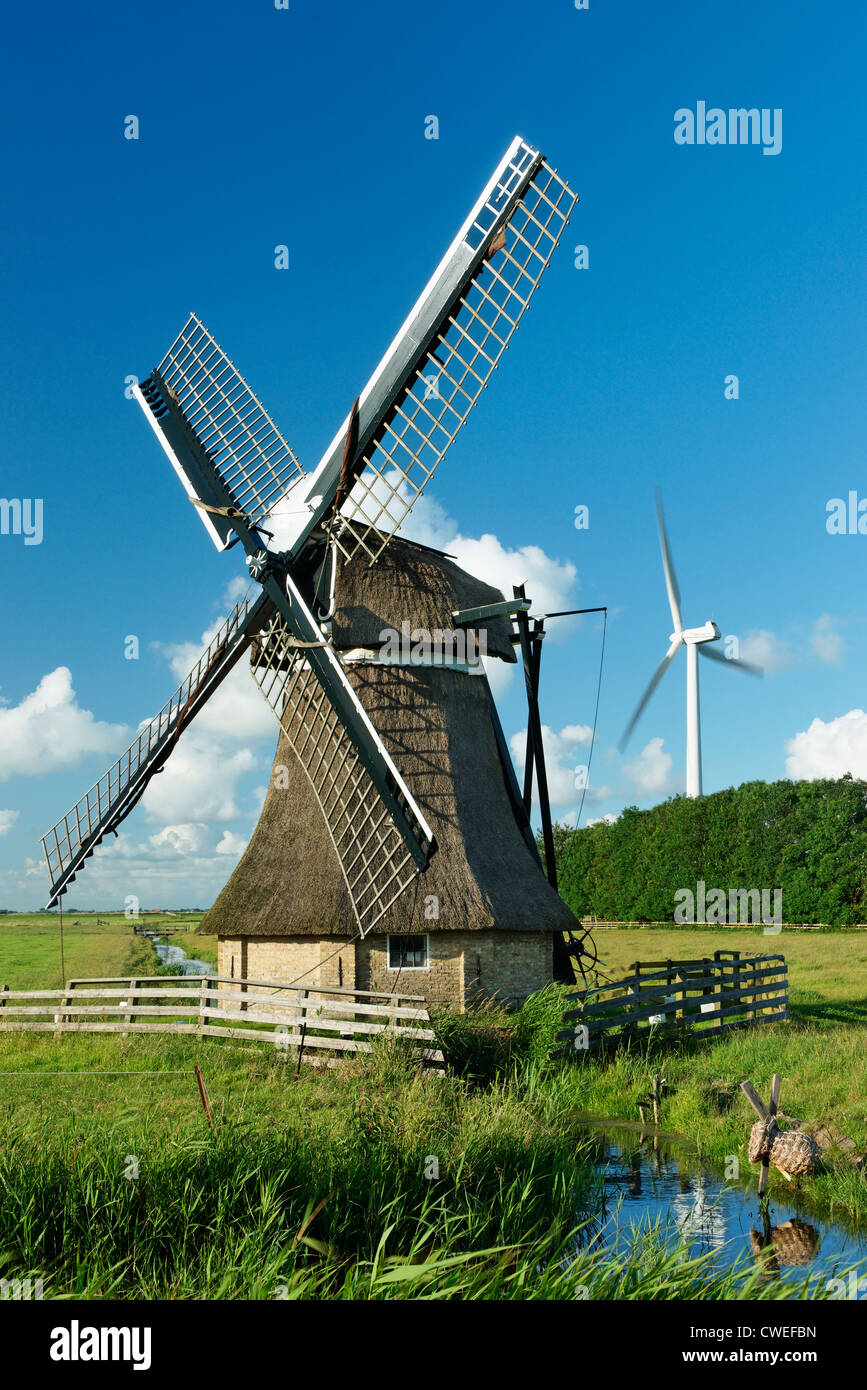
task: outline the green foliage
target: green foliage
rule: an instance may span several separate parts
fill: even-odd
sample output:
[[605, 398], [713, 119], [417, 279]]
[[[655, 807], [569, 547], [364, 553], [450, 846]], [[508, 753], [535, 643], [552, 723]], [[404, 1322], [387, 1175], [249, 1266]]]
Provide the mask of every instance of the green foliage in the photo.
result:
[[447, 1008], [434, 1009], [432, 1019], [447, 1064], [457, 1075], [477, 1081], [489, 1082], [506, 1075], [515, 1069], [544, 1067], [556, 1049], [556, 1034], [563, 1027], [562, 1016], [566, 1006], [564, 995], [568, 987], [554, 983], [528, 997], [519, 1011], [509, 1011], [490, 1002], [461, 1014]]
[[696, 799], [676, 796], [645, 812], [629, 806], [617, 821], [577, 830], [560, 829], [556, 844], [560, 892], [576, 915], [616, 921], [672, 920], [677, 888], [692, 888], [702, 879], [709, 888], [782, 890], [783, 921], [844, 926], [867, 921], [867, 783], [847, 776], [839, 780], [753, 782]]
[[532, 1064], [545, 1064], [557, 1048], [556, 1035], [563, 1027], [563, 1013], [567, 1005], [564, 995], [570, 987], [557, 983], [553, 983], [529, 997], [521, 1008], [516, 1020], [515, 1051], [520, 1060]]
[[[46, 1298], [144, 1299], [703, 1299], [788, 1297], [798, 1286], [762, 1282], [757, 1264], [719, 1271], [707, 1255], [694, 1258], [659, 1227], [637, 1227], [629, 1248], [616, 1254], [590, 1239], [600, 1200], [595, 1143], [577, 1118], [586, 1080], [578, 1068], [563, 1069], [532, 1090], [514, 1075], [489, 1088], [471, 1088], [455, 1077], [421, 1073], [401, 1047], [385, 1046], [334, 1071], [294, 1075], [274, 1059], [251, 1057], [245, 1049], [199, 1048], [188, 1040], [15, 1036], [0, 1040], [0, 1069], [7, 1073], [0, 1105], [4, 1142], [0, 1155], [0, 1269], [4, 1277], [43, 1277]], [[197, 1056], [204, 1067], [217, 1126], [207, 1130], [191, 1065]]]

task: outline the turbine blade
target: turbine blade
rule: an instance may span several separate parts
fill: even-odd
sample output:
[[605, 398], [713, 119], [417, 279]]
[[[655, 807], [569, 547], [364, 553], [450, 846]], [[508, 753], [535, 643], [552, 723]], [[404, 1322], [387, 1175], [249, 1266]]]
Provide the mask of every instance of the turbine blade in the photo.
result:
[[699, 650], [700, 654], [723, 664], [740, 670], [747, 674], [761, 678], [764, 674], [763, 667], [735, 658], [726, 657], [723, 653], [712, 649], [706, 644], [699, 644]]
[[665, 523], [660, 490], [656, 489], [656, 506], [661, 550], [670, 610], [676, 632], [682, 631], [683, 625], [680, 608], [681, 599], [670, 550]]
[[622, 752], [632, 733], [634, 728], [671, 662], [682, 644], [678, 641], [672, 643], [663, 659], [657, 668], [642, 697], [619, 743], [619, 747]]

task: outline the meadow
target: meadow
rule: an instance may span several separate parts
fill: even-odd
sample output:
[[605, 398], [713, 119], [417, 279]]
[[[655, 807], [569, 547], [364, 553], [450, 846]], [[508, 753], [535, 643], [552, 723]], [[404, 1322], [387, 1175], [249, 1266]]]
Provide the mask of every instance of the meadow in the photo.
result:
[[[636, 1120], [636, 1100], [657, 1071], [670, 1083], [660, 1124], [690, 1141], [711, 1163], [738, 1154], [744, 1183], [756, 1181], [745, 1157], [751, 1113], [736, 1084], [747, 1076], [765, 1093], [774, 1069], [783, 1074], [783, 1110], [810, 1126], [829, 1121], [867, 1149], [867, 1035], [864, 1031], [867, 936], [793, 933], [756, 940], [756, 933], [633, 930], [599, 933], [599, 953], [613, 977], [635, 960], [708, 954], [721, 945], [786, 952], [792, 980], [792, 1021], [730, 1034], [707, 1045], [685, 1039], [576, 1063], [550, 1060], [563, 1002], [557, 986], [535, 996], [515, 1015], [491, 1008], [472, 1015], [436, 1015], [449, 1069], [445, 1076], [420, 1072], [404, 1049], [386, 1041], [373, 1055], [325, 1072], [291, 1066], [267, 1049], [175, 1037], [0, 1034], [0, 1262], [0, 1277], [42, 1277], [47, 1296], [197, 1298], [733, 1299], [791, 1297], [794, 1287], [763, 1281], [758, 1265], [723, 1272], [671, 1245], [659, 1230], [637, 1229], [632, 1250], [615, 1258], [590, 1240], [600, 1200], [595, 1141], [581, 1122], [588, 1114]], [[841, 1152], [822, 1176], [802, 1180], [798, 1199], [806, 1208], [847, 1225], [867, 1225], [865, 1182]], [[78, 973], [108, 974], [117, 969], [132, 934], [116, 921], [113, 930], [81, 931]], [[7, 979], [21, 945], [12, 926], [0, 939], [0, 983]], [[213, 1130], [205, 1119], [192, 1069], [202, 1067], [214, 1114]], [[44, 972], [36, 987], [52, 969], [49, 931], [33, 955]], [[95, 940], [103, 940], [107, 953], [97, 963]]]
[[[595, 942], [607, 976], [620, 979], [633, 961], [711, 956], [719, 948], [740, 950], [742, 956], [780, 952], [787, 958], [790, 986], [789, 1021], [731, 1032], [716, 1042], [659, 1044], [639, 1052], [619, 1051], [606, 1061], [592, 1061], [584, 1069], [584, 1103], [590, 1112], [635, 1120], [638, 1096], [647, 1092], [654, 1073], [666, 1076], [671, 1094], [664, 1103], [661, 1118], [665, 1128], [687, 1136], [702, 1154], [721, 1166], [733, 1154], [747, 1172], [746, 1137], [754, 1116], [737, 1086], [749, 1078], [766, 1099], [774, 1071], [782, 1075], [782, 1112], [813, 1132], [823, 1125], [854, 1141], [857, 1155], [867, 1150], [867, 931], [813, 932], [790, 930], [769, 937], [754, 929], [632, 929], [599, 931]], [[867, 1179], [851, 1165], [845, 1153], [831, 1150], [830, 1172], [803, 1182], [798, 1199], [817, 1215], [857, 1225], [867, 1224]], [[769, 1191], [785, 1196], [787, 1181], [772, 1168]]]
[[[63, 927], [65, 980], [61, 970], [60, 927], [58, 913], [0, 914], [0, 987], [60, 989], [68, 979], [155, 973], [158, 962], [148, 940], [134, 934], [132, 922], [121, 913], [87, 913], [65, 912]], [[150, 928], [188, 926], [193, 929], [174, 938], [193, 957], [205, 960], [216, 968], [216, 938], [195, 931], [203, 913], [178, 916], [143, 914], [139, 923]]]

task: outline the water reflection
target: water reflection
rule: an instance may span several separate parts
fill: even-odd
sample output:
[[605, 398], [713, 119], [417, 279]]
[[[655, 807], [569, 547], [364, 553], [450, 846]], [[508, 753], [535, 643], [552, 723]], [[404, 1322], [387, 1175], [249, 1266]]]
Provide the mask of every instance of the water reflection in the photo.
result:
[[758, 1260], [763, 1279], [802, 1279], [807, 1272], [820, 1286], [854, 1265], [865, 1286], [857, 1296], [867, 1300], [867, 1233], [848, 1232], [842, 1225], [820, 1221], [798, 1208], [796, 1191], [792, 1200], [760, 1205], [753, 1179], [747, 1187], [734, 1186], [712, 1171], [687, 1144], [637, 1130], [604, 1128], [595, 1123], [590, 1131], [593, 1157], [603, 1184], [599, 1209], [585, 1236], [586, 1243], [624, 1253], [635, 1244], [636, 1227], [656, 1226], [672, 1246], [684, 1237], [692, 1256], [712, 1254], [720, 1270], [738, 1265], [753, 1268]]

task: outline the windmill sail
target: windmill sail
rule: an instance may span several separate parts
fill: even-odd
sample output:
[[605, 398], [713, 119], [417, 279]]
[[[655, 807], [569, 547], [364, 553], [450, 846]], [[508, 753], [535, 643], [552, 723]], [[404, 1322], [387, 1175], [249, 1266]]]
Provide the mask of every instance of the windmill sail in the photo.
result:
[[[315, 793], [339, 862], [361, 936], [366, 935], [394, 901], [415, 881], [433, 848], [433, 834], [381, 741], [331, 648], [326, 649], [333, 664], [332, 681], [320, 670], [316, 674], [281, 616], [277, 614], [255, 642], [250, 666], [258, 686], [276, 716]], [[379, 757], [365, 763], [360, 754], [358, 733], [365, 729]], [[354, 719], [337, 713], [334, 685], [342, 683], [342, 704], [351, 706]], [[355, 739], [346, 731], [355, 725]]]
[[[157, 368], [140, 386], [134, 387], [134, 394], [192, 500], [206, 504], [199, 514], [218, 549], [226, 549], [234, 527], [225, 513], [226, 506], [253, 521], [260, 520], [303, 474], [297, 458], [272, 419], [235, 367], [195, 314], [191, 316]], [[227, 494], [229, 503], [214, 487], [211, 468]], [[210, 467], [202, 468], [198, 450], [203, 452]], [[180, 423], [168, 409], [170, 402], [180, 417]]]
[[271, 605], [262, 595], [252, 607], [246, 598], [235, 607], [163, 709], [147, 723], [127, 751], [41, 840], [52, 888], [48, 908], [55, 905], [61, 893], [107, 833], [112, 832], [139, 799], [153, 774], [163, 766], [182, 732], [234, 666], [249, 644], [250, 636], [265, 620]]
[[102, 837], [138, 799], [149, 777], [167, 758], [182, 728], [264, 620], [270, 623], [255, 644], [253, 674], [308, 775], [336, 849], [362, 935], [415, 879], [435, 848], [432, 832], [363, 708], [335, 651], [308, 609], [324, 557], [326, 532], [347, 558], [360, 550], [373, 564], [400, 526], [462, 427], [496, 367], [541, 278], [577, 199], [540, 153], [516, 136], [430, 281], [316, 471], [308, 480], [270, 415], [198, 318], [193, 314], [157, 368], [133, 392], [215, 544], [222, 550], [240, 540], [253, 575], [263, 586], [255, 627], [242, 619], [208, 666], [198, 668], [115, 767], [44, 838], [54, 901]]
[[[342, 522], [334, 534], [347, 557], [361, 545], [374, 562], [399, 527], [452, 444], [498, 364], [548, 264], [578, 198], [536, 150], [516, 137], [360, 397], [358, 458], [352, 471], [359, 478], [341, 512]], [[348, 424], [346, 420], [308, 484], [307, 499], [322, 498], [304, 536], [308, 535], [332, 507]]]

